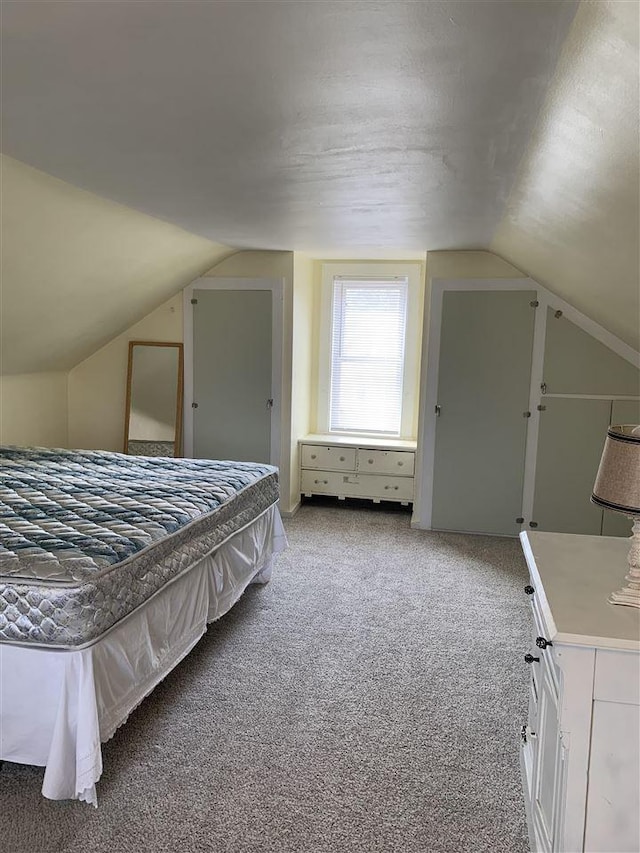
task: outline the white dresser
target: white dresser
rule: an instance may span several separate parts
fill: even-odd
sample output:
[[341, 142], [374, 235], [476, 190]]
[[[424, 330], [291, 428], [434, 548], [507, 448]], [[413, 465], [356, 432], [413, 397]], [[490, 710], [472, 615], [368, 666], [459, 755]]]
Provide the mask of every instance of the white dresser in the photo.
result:
[[531, 666], [529, 713], [521, 732], [521, 763], [531, 846], [533, 851], [635, 853], [640, 852], [640, 609], [610, 605], [607, 601], [609, 593], [623, 585], [629, 541], [621, 538], [550, 533], [521, 533], [521, 540], [530, 573], [530, 584], [524, 589], [530, 599], [534, 621], [534, 635], [524, 660]]
[[308, 497], [314, 494], [332, 495], [342, 499], [349, 497], [370, 499], [377, 503], [383, 500], [396, 501], [406, 505], [414, 501], [414, 483], [416, 443], [412, 441], [377, 439], [367, 439], [321, 435], [309, 435], [300, 442], [300, 492]]

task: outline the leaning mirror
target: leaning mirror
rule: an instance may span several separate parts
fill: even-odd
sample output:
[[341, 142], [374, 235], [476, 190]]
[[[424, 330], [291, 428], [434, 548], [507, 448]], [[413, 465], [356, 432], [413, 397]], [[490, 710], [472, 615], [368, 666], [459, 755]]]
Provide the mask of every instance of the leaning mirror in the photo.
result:
[[140, 341], [130, 341], [129, 349], [125, 419], [124, 452], [131, 455], [176, 457], [181, 455], [181, 438], [183, 383], [183, 345], [179, 343]]

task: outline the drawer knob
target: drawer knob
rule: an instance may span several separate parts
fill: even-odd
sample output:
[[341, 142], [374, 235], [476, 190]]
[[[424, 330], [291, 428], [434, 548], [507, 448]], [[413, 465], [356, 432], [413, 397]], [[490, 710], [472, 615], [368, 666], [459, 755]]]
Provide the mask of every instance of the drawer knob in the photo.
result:
[[389, 488], [389, 485], [385, 485], [384, 488], [386, 490], [390, 489]]
[[312, 454], [311, 457], [311, 459], [315, 459], [317, 458], [316, 454]]
[[535, 591], [534, 587], [530, 585], [526, 585], [524, 588], [524, 592], [528, 595], [533, 595]]
[[397, 463], [399, 467], [402, 467], [403, 466], [403, 462], [401, 461], [400, 461]]
[[340, 456], [339, 459], [339, 461], [343, 462], [345, 461], [345, 457], [344, 456]]
[[372, 459], [368, 459], [368, 464], [373, 464], [374, 460]]
[[531, 664], [535, 662], [539, 662], [540, 658], [532, 655], [528, 653], [524, 655], [524, 660], [527, 664]]
[[542, 636], [538, 636], [536, 639], [536, 646], [541, 649], [545, 649], [548, 647], [553, 645], [553, 643]]

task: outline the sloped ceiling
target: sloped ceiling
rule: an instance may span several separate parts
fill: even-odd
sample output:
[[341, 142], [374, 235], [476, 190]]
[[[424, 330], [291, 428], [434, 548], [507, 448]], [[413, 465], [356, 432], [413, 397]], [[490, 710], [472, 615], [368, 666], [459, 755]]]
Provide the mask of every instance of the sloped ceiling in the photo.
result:
[[636, 347], [638, 316], [638, 162], [637, 157], [638, 3], [511, 0], [424, 2], [365, 0], [202, 2], [2, 2], [2, 151], [71, 184], [61, 183], [5, 157], [2, 350], [4, 371], [67, 369], [215, 263], [225, 250], [217, 241], [238, 248], [299, 250], [332, 257], [488, 246]]
[[486, 247], [500, 218], [575, 9], [575, 1], [506, 0], [415, 2], [404, 0], [257, 0], [202, 2], [28, 2], [3, 0], [3, 152], [76, 185], [176, 224], [193, 233], [236, 247], [306, 251], [378, 248], [406, 249]]
[[639, 92], [639, 3], [615, 0], [581, 4], [565, 44], [556, 75], [543, 108], [504, 217], [493, 238], [492, 249], [613, 332], [638, 351], [640, 347]]
[[227, 248], [190, 234], [174, 226], [82, 191], [3, 155], [1, 159], [2, 195], [2, 237], [0, 293], [0, 355], [3, 374], [67, 370], [153, 309], [231, 251]]

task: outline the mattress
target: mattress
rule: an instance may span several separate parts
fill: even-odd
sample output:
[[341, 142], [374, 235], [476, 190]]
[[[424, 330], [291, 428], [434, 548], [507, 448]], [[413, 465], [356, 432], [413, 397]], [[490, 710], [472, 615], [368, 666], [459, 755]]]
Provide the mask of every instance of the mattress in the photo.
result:
[[0, 447], [0, 642], [60, 648], [79, 648], [91, 644], [201, 559], [272, 506], [278, 499], [277, 469], [272, 466], [238, 462], [129, 456], [111, 452]]

